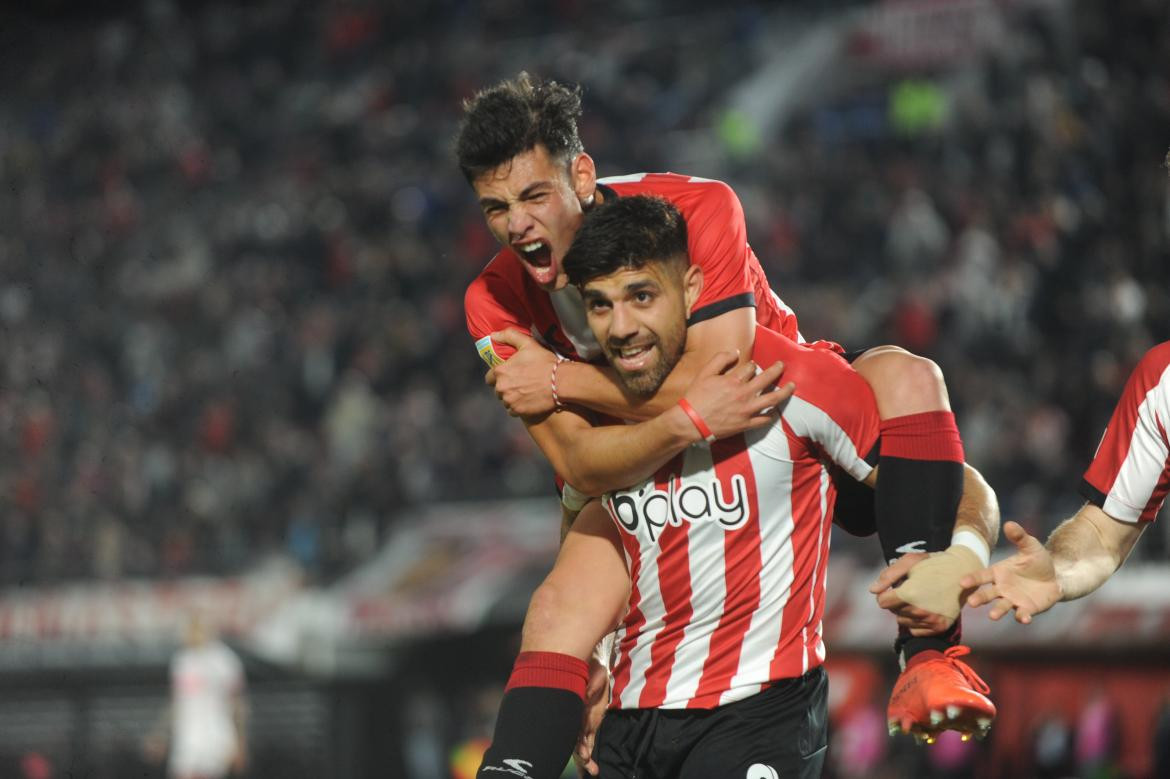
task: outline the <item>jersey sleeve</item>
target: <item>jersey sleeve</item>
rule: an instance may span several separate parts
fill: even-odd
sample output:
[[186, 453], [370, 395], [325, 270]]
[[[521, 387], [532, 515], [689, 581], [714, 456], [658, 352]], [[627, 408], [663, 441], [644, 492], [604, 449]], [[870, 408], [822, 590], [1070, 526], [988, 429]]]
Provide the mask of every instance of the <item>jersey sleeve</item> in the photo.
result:
[[744, 214], [740, 201], [731, 188], [722, 182], [710, 181], [704, 183], [700, 195], [684, 215], [687, 223], [689, 250], [692, 263], [699, 265], [703, 270], [703, 287], [689, 320], [691, 324], [711, 319], [736, 308], [756, 306], [748, 260], [749, 250]]
[[1170, 447], [1166, 433], [1167, 413], [1170, 408], [1170, 341], [1159, 345], [1146, 354], [1129, 378], [1092, 461], [1085, 473], [1081, 485], [1082, 495], [1114, 519], [1129, 522], [1153, 521], [1165, 500], [1170, 484]]
[[526, 333], [530, 331], [531, 317], [521, 295], [503, 275], [493, 273], [490, 266], [471, 283], [466, 292], [464, 301], [466, 325], [480, 356], [490, 368], [500, 364], [515, 352], [513, 347], [491, 340], [491, 333], [514, 327]]
[[[880, 422], [873, 394], [867, 383], [837, 354], [825, 349], [810, 349], [792, 346], [802, 351], [785, 362], [792, 370], [786, 369], [783, 379], [795, 380], [796, 392], [783, 413], [783, 420], [794, 435], [812, 441], [830, 460], [859, 482], [868, 477], [873, 468], [864, 458], [877, 442]], [[783, 337], [759, 327], [756, 338], [779, 339]]]

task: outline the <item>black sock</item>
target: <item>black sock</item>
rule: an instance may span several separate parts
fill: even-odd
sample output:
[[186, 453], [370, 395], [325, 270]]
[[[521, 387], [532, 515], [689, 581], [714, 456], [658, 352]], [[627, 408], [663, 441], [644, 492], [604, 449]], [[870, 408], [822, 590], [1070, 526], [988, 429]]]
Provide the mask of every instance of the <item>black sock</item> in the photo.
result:
[[524, 652], [519, 655], [500, 707], [492, 740], [477, 774], [477, 779], [505, 779], [511, 775], [530, 779], [558, 779], [572, 754], [581, 725], [584, 708], [584, 694], [588, 671], [585, 662], [567, 655], [545, 652]]
[[[877, 530], [886, 561], [892, 561], [909, 552], [933, 552], [943, 550], [950, 546], [957, 511], [963, 488], [963, 452], [957, 429], [951, 412], [926, 412], [887, 420], [882, 423], [878, 483], [875, 495], [875, 514]], [[959, 642], [960, 626], [957, 619], [953, 629], [939, 636], [913, 637], [901, 628], [894, 649], [904, 661], [918, 652], [929, 649], [942, 650]]]

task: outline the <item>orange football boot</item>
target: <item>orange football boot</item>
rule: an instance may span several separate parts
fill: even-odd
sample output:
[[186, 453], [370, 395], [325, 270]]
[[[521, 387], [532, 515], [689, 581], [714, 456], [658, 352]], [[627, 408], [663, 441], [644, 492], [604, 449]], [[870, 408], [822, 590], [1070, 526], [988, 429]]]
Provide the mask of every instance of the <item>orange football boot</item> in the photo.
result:
[[940, 652], [932, 650], [922, 651], [912, 657], [896, 682], [888, 705], [887, 716], [890, 734], [905, 733], [913, 735], [918, 743], [932, 744], [940, 731], [951, 730], [961, 732], [964, 741], [973, 736], [980, 739], [986, 737], [997, 709], [987, 696], [991, 688], [960, 657], [971, 653], [967, 646], [957, 645]]

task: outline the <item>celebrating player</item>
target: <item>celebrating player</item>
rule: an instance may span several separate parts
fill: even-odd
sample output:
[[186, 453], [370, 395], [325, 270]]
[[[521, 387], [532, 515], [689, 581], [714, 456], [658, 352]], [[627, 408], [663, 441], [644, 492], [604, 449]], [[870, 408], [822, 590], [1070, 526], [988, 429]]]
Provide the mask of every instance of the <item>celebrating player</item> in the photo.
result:
[[[483, 91], [468, 103], [456, 145], [460, 166], [475, 191], [492, 233], [505, 246], [469, 287], [465, 300], [468, 326], [484, 359], [492, 366], [497, 391], [513, 413], [523, 416], [532, 436], [567, 483], [587, 495], [597, 495], [646, 478], [692, 442], [676, 402], [695, 378], [702, 380], [702, 396], [688, 397], [702, 415], [724, 408], [710, 399], [727, 391], [736, 376], [717, 360], [721, 350], [750, 354], [757, 323], [801, 343], [795, 315], [773, 294], [747, 241], [742, 208], [731, 189], [719, 182], [669, 174], [642, 174], [598, 180], [592, 159], [584, 152], [575, 127], [581, 104], [578, 92], [553, 82], [538, 83], [523, 75]], [[938, 368], [896, 347], [879, 347], [855, 359], [854, 368], [873, 388], [881, 421], [881, 443], [877, 458], [882, 477], [870, 512], [843, 511], [837, 521], [854, 533], [878, 533], [887, 560], [909, 551], [944, 552], [915, 569], [898, 593], [909, 620], [936, 613], [932, 626], [950, 628], [960, 606], [959, 576], [987, 564], [987, 546], [998, 530], [995, 521], [981, 533], [955, 534], [955, 513], [965, 486], [962, 448]], [[586, 322], [579, 294], [561, 265], [588, 208], [637, 193], [656, 194], [674, 203], [688, 224], [690, 261], [701, 267], [705, 282], [689, 318], [685, 348], [677, 365], [655, 393], [637, 393], [612, 371], [585, 364], [602, 353]], [[957, 621], [948, 635], [899, 636], [898, 646], [907, 667], [894, 689], [888, 714], [891, 721], [922, 729], [938, 729], [930, 713], [963, 708], [965, 715], [995, 716], [990, 702], [970, 688], [966, 665], [943, 652], [957, 643]], [[632, 426], [591, 427], [589, 418], [563, 411], [572, 406], [645, 423]], [[726, 425], [708, 421], [716, 436], [766, 422], [738, 408]], [[630, 364], [655, 358], [649, 350], [621, 355]], [[842, 479], [842, 501], [864, 503]], [[534, 333], [554, 354], [521, 333]]]
[[[611, 711], [601, 725], [593, 755], [602, 776], [820, 776], [825, 753], [827, 693], [821, 625], [834, 490], [828, 473], [830, 461], [857, 481], [872, 480], [873, 468], [862, 456], [877, 440], [879, 422], [870, 389], [832, 350], [808, 348], [758, 326], [751, 355], [760, 365], [782, 360], [797, 389], [776, 420], [751, 432], [711, 442], [703, 418], [683, 401], [680, 406], [704, 441], [687, 448], [639, 484], [609, 493], [603, 500], [610, 518], [584, 514], [571, 528], [550, 579], [578, 577], [582, 571], [563, 568], [581, 543], [591, 545], [589, 581], [606, 590], [610, 609], [574, 652], [524, 652], [518, 659], [479, 778], [522, 766], [526, 777], [556, 776], [569, 755], [583, 706], [588, 646], [617, 624], [617, 653]], [[687, 316], [702, 298], [703, 267], [687, 262], [687, 225], [678, 209], [658, 197], [632, 196], [610, 200], [589, 216], [564, 260], [565, 271], [583, 295], [589, 325], [621, 385], [638, 396], [653, 393], [679, 364], [688, 335]]]
[[1005, 535], [1016, 545], [1017, 553], [964, 579], [963, 587], [982, 586], [968, 597], [969, 606], [991, 605], [988, 616], [995, 621], [1014, 609], [1016, 621], [1025, 624], [1058, 602], [1080, 598], [1096, 590], [1121, 566], [1145, 528], [1156, 518], [1170, 488], [1170, 444], [1165, 427], [1170, 417], [1170, 340], [1150, 349], [1132, 372], [1093, 459], [1083, 477], [1080, 491], [1088, 501], [1077, 513], [1054, 530], [1044, 545], [1013, 521], [1004, 526]]

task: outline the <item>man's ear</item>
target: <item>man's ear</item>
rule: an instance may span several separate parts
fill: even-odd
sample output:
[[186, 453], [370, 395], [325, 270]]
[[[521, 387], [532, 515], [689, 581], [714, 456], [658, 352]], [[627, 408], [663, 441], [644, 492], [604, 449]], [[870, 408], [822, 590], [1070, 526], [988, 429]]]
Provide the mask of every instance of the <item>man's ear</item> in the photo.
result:
[[572, 162], [570, 166], [570, 177], [574, 192], [578, 199], [586, 206], [591, 204], [596, 188], [597, 178], [595, 164], [592, 158], [582, 151]]
[[694, 264], [688, 264], [683, 277], [684, 292], [688, 317], [697, 302], [701, 293], [703, 284], [703, 272], [701, 266]]

